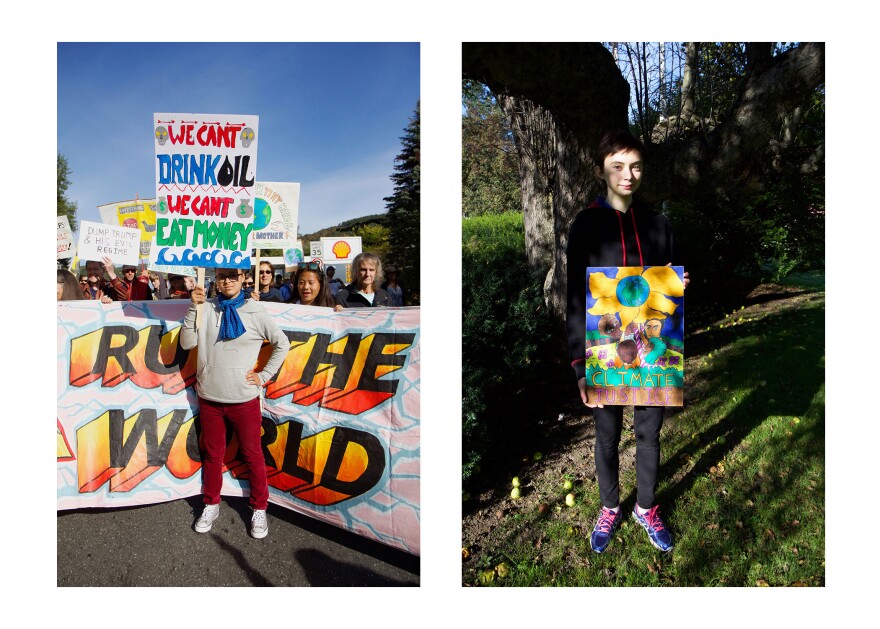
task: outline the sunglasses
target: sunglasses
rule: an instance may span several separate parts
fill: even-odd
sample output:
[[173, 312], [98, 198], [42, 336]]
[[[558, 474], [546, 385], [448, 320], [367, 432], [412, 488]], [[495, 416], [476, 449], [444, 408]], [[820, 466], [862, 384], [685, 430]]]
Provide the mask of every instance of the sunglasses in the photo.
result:
[[260, 275], [267, 274], [272, 275], [273, 271], [269, 270], [260, 270], [259, 273]]
[[320, 270], [320, 263], [316, 262], [299, 262], [298, 265], [298, 270], [311, 270], [315, 271]]
[[243, 283], [243, 287], [247, 288], [250, 287], [254, 287], [255, 285], [256, 284], [252, 281], [248, 281], [250, 282], [245, 282]]

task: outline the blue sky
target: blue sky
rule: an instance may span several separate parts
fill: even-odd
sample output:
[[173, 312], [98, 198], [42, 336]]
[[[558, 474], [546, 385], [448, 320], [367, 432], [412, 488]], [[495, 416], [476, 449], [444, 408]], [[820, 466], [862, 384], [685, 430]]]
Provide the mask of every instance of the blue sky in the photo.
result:
[[391, 195], [394, 159], [401, 149], [400, 140], [420, 98], [419, 43], [58, 43], [58, 151], [67, 157], [72, 172], [68, 198], [78, 204], [77, 220], [101, 221], [96, 206], [127, 199], [156, 197], [152, 118], [154, 112], [254, 114], [259, 116], [258, 181], [291, 181], [301, 183], [299, 212], [300, 232], [308, 233], [351, 218], [385, 211], [384, 197]]

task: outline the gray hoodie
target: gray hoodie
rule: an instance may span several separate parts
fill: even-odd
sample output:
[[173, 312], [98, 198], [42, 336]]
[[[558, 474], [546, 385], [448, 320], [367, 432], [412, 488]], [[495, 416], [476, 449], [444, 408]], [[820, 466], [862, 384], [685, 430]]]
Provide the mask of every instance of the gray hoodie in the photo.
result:
[[238, 403], [252, 400], [260, 395], [261, 387], [247, 383], [245, 378], [248, 371], [254, 368], [260, 350], [264, 340], [268, 340], [274, 348], [264, 370], [258, 373], [264, 385], [277, 372], [290, 348], [290, 342], [263, 306], [248, 298], [237, 310], [246, 331], [236, 339], [217, 340], [222, 313], [218, 306], [218, 298], [211, 298], [203, 305], [199, 329], [195, 328], [196, 306], [191, 304], [183, 322], [180, 335], [180, 346], [186, 350], [198, 346], [197, 377], [199, 396], [208, 400], [224, 403]]

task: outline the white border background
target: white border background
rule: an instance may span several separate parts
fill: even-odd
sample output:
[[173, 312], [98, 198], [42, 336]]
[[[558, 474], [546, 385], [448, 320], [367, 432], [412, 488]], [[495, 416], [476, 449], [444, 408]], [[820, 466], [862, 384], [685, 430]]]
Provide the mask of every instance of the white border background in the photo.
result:
[[[590, 41], [779, 40], [828, 41], [827, 320], [834, 322], [830, 337], [870, 347], [874, 297], [863, 297], [871, 248], [866, 239], [877, 232], [877, 211], [867, 194], [872, 184], [876, 94], [872, 20], [848, 0], [834, 3], [823, 15], [801, 3], [777, 4], [744, 0], [718, 8], [637, 1], [596, 4], [559, 2], [412, 3], [382, 1], [320, 8], [256, 1], [203, 4], [159, 1], [143, 5], [83, 1], [50, 7], [36, 3], [10, 5], [2, 53], [5, 80], [4, 121], [22, 135], [7, 133], [0, 170], [11, 184], [6, 205], [19, 205], [4, 222], [8, 240], [23, 220], [14, 217], [36, 216], [40, 234], [51, 232], [56, 146], [56, 42], [61, 41], [190, 41], [202, 38], [213, 41], [421, 41], [422, 283], [443, 289], [424, 292], [423, 319], [422, 567], [420, 588], [316, 590], [280, 594], [245, 588], [214, 613], [203, 611], [199, 593], [180, 588], [149, 594], [135, 590], [88, 591], [55, 587], [55, 466], [45, 466], [52, 443], [53, 370], [42, 368], [40, 356], [54, 356], [54, 312], [49, 291], [50, 261], [22, 243], [3, 252], [8, 284], [3, 318], [6, 361], [3, 382], [7, 405], [4, 467], [9, 488], [0, 524], [5, 547], [3, 585], [9, 618], [76, 628], [105, 619], [134, 627], [152, 625], [157, 618], [225, 625], [238, 620], [270, 624], [280, 611], [298, 625], [380, 627], [419, 624], [551, 626], [559, 619], [575, 625], [649, 623], [677, 627], [732, 627], [744, 624], [816, 627], [869, 616], [868, 604], [876, 589], [878, 497], [863, 490], [876, 471], [868, 444], [877, 438], [878, 414], [867, 411], [875, 381], [863, 364], [858, 372], [865, 382], [845, 375], [851, 361], [835, 346], [828, 346], [827, 481], [827, 587], [818, 589], [717, 588], [609, 589], [488, 589], [460, 587], [460, 347], [449, 339], [460, 339], [460, 308], [460, 66], [462, 41]], [[35, 332], [29, 339], [19, 332], [25, 318]], [[253, 603], [262, 603], [262, 613], [252, 614]]]

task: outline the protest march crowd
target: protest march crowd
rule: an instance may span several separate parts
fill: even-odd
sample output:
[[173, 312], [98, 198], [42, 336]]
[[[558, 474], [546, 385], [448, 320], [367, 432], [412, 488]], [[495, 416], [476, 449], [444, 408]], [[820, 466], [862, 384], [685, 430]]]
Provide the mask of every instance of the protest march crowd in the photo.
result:
[[[349, 285], [335, 276], [336, 270], [332, 265], [326, 268], [318, 261], [300, 262], [285, 282], [280, 274], [275, 274], [271, 262], [264, 261], [259, 264], [259, 270], [245, 271], [242, 289], [246, 297], [255, 301], [271, 302], [328, 307], [336, 309], [389, 306], [401, 308], [404, 304], [404, 291], [398, 280], [398, 270], [392, 266], [384, 267], [378, 256], [365, 252], [358, 255], [352, 262], [353, 280]], [[85, 273], [78, 278], [66, 269], [59, 268], [57, 274], [57, 301], [98, 300], [102, 302], [172, 299], [190, 299], [196, 282], [194, 277], [175, 274], [158, 273], [129, 264], [122, 265], [122, 277], [118, 276], [113, 262], [108, 256], [99, 261], [89, 259], [85, 266]], [[217, 282], [212, 280], [207, 283], [206, 293], [209, 298], [217, 296]]]
[[[319, 260], [300, 262], [285, 283], [269, 261], [259, 262], [255, 271], [232, 268], [216, 268], [214, 278], [204, 286], [197, 285], [195, 278], [177, 274], [160, 274], [129, 264], [122, 264], [122, 276], [117, 275], [115, 263], [109, 257], [85, 262], [86, 274], [78, 278], [64, 267], [57, 270], [57, 301], [96, 300], [104, 303], [169, 299], [188, 299], [190, 305], [181, 327], [180, 347], [188, 350], [199, 346], [197, 380], [202, 435], [202, 484], [205, 507], [193, 527], [197, 533], [208, 533], [219, 516], [227, 421], [239, 437], [239, 449], [250, 470], [251, 537], [260, 539], [268, 534], [267, 508], [269, 495], [264, 457], [261, 447], [261, 389], [277, 372], [291, 344], [270, 315], [257, 302], [272, 302], [331, 308], [337, 312], [347, 308], [396, 307], [403, 306], [403, 290], [398, 281], [398, 271], [392, 267], [383, 268], [380, 257], [364, 251], [352, 260], [353, 281], [347, 285], [335, 275], [335, 267], [325, 269]], [[262, 371], [254, 372], [254, 365], [265, 340], [273, 347], [272, 354]], [[205, 318], [198, 324], [201, 311]], [[202, 308], [210, 298], [210, 307]]]

